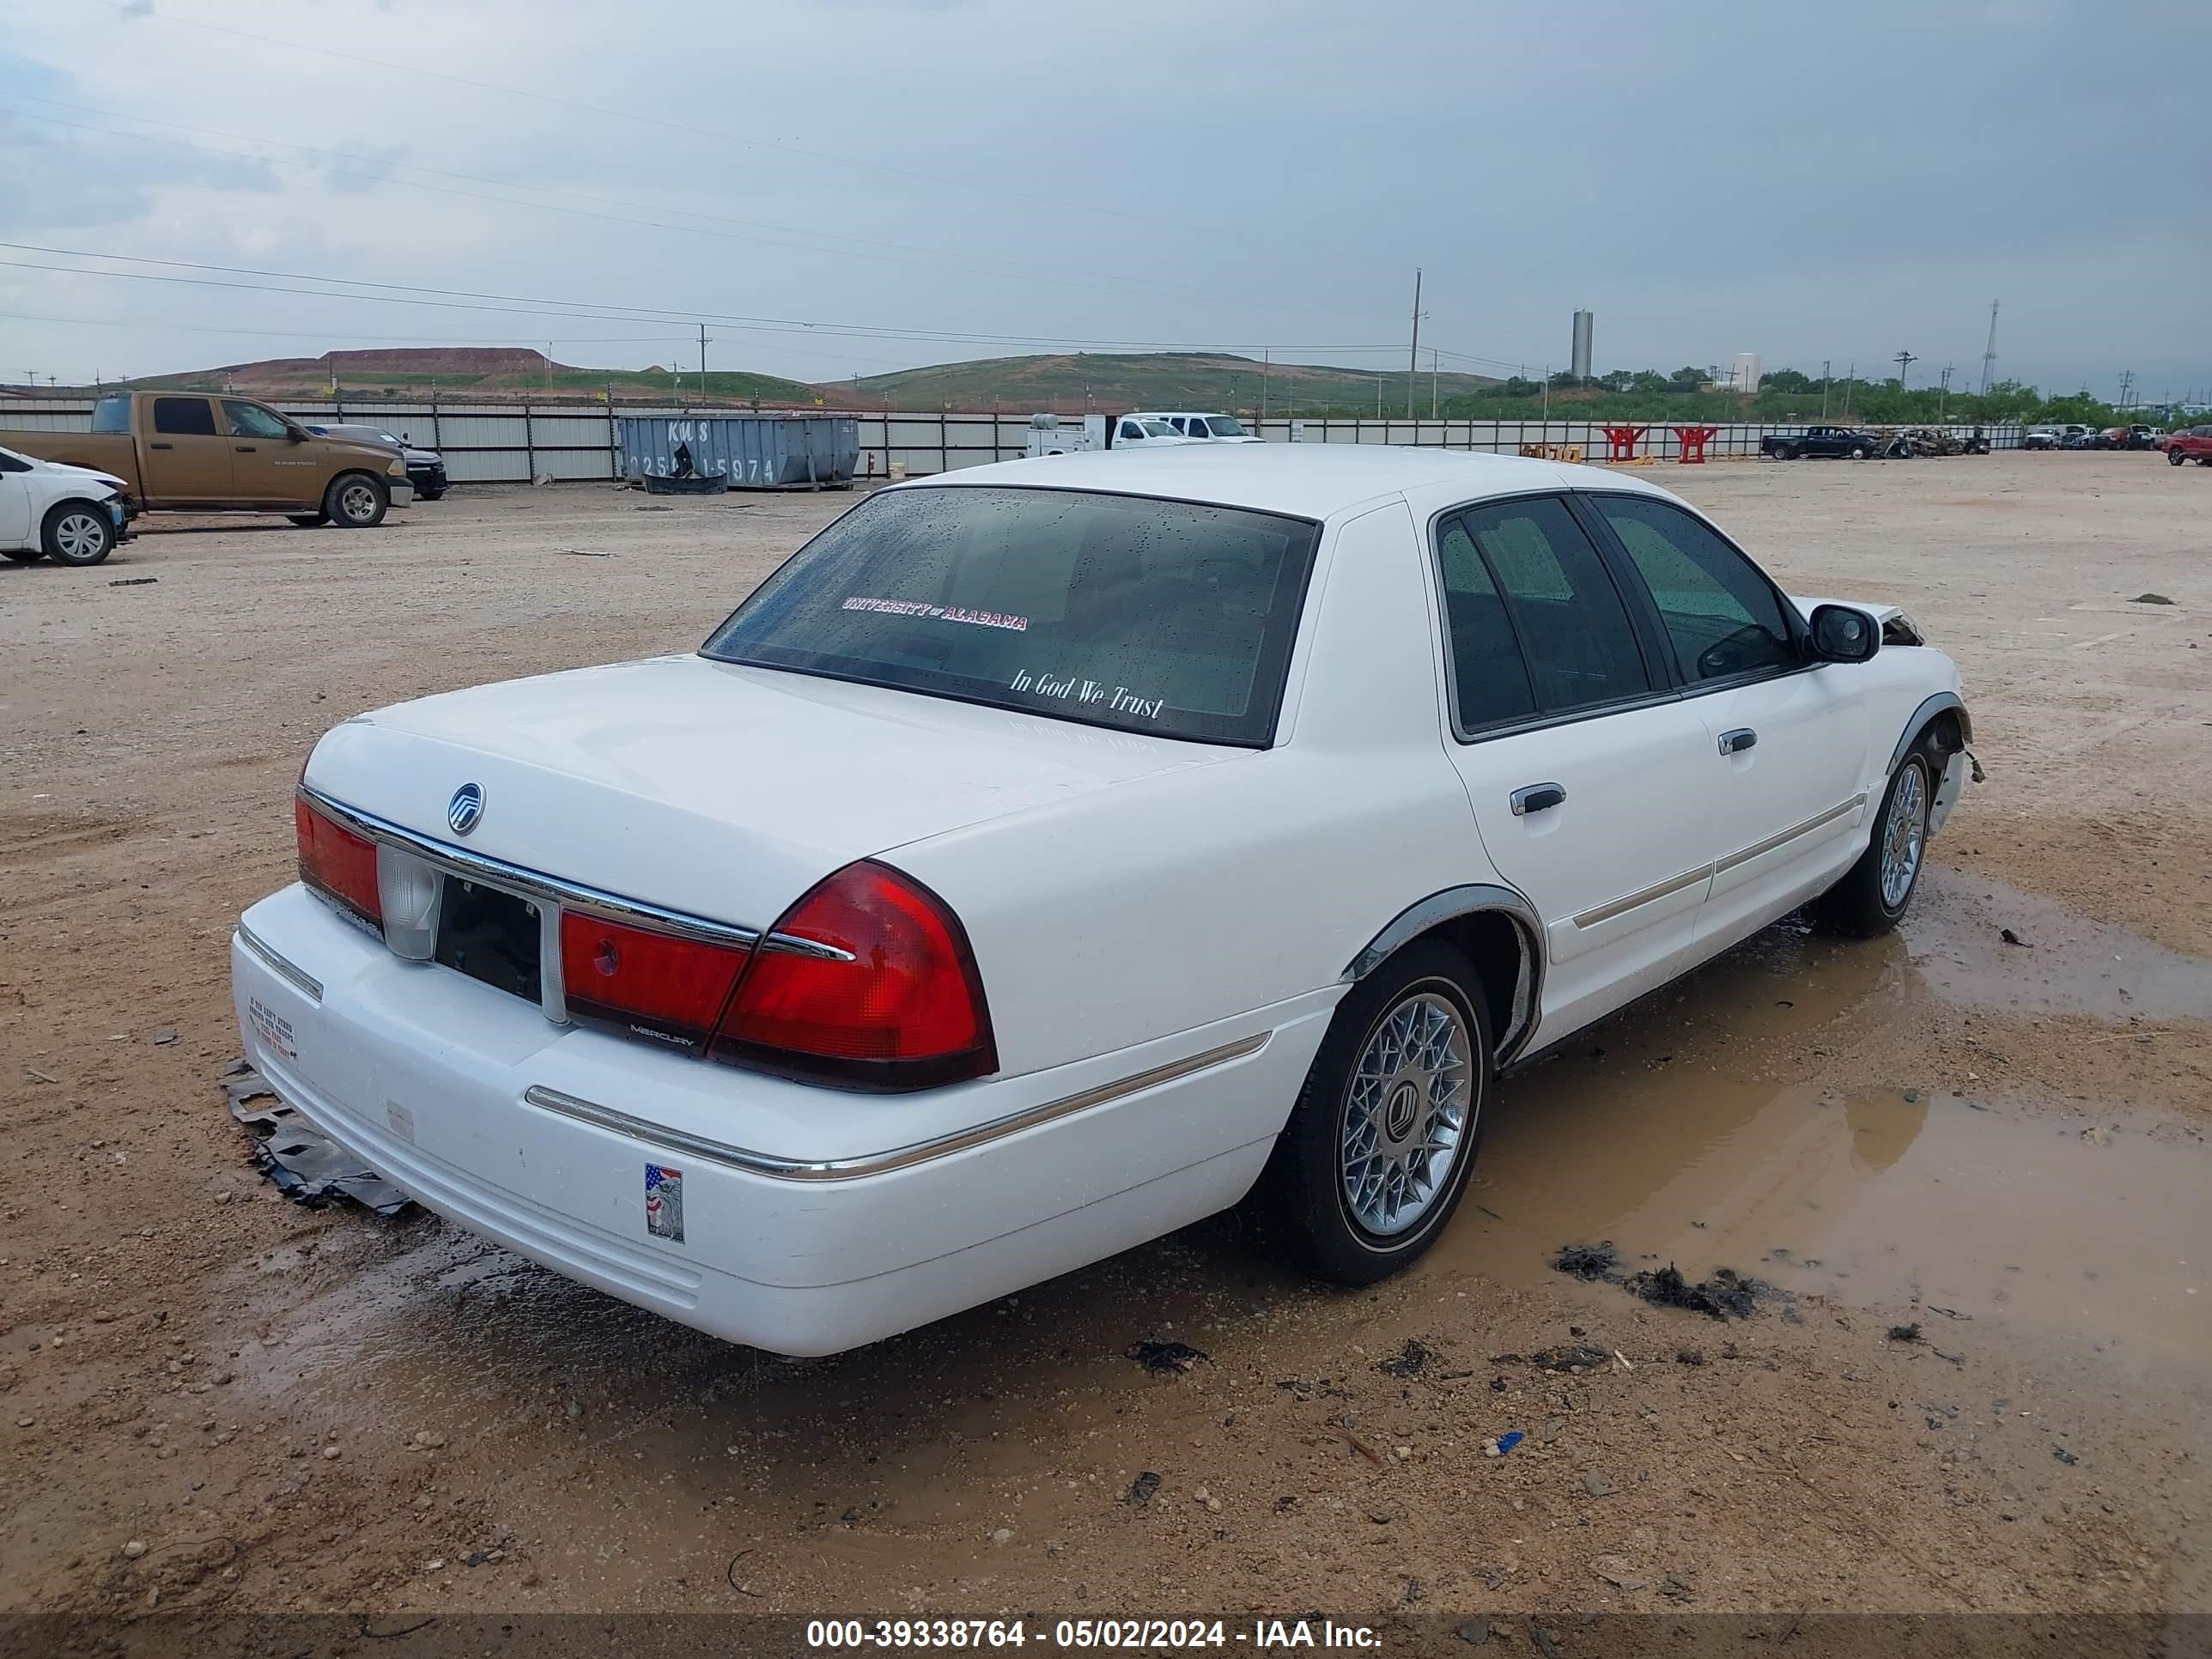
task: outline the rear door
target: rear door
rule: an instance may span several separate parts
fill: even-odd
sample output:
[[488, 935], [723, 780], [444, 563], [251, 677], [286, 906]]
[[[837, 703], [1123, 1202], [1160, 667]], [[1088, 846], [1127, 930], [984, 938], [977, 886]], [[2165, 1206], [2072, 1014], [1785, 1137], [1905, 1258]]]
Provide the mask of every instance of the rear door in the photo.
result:
[[217, 502], [233, 498], [232, 441], [218, 420], [214, 400], [204, 396], [162, 394], [149, 398], [146, 427], [140, 435], [144, 488], [149, 499], [166, 503]]
[[1703, 520], [1672, 502], [1646, 495], [1595, 493], [1583, 498], [1613, 536], [1656, 610], [1689, 709], [1701, 720], [1707, 743], [1686, 784], [1711, 799], [1717, 814], [1712, 831], [1713, 879], [1696, 931], [1704, 949], [1741, 937], [1821, 890], [1852, 860], [1868, 809], [1863, 784], [1869, 731], [1858, 665], [1816, 662], [1804, 647], [1805, 628], [1788, 599], [1752, 562]]
[[1481, 841], [1494, 868], [1535, 905], [1546, 925], [1547, 961], [1538, 1042], [1560, 1036], [1668, 978], [1687, 962], [1709, 869], [1710, 798], [1690, 784], [1709, 748], [1702, 721], [1672, 691], [1597, 549], [1560, 495], [1541, 495], [1477, 505], [1443, 516], [1434, 533], [1446, 643], [1453, 757], [1468, 789]]

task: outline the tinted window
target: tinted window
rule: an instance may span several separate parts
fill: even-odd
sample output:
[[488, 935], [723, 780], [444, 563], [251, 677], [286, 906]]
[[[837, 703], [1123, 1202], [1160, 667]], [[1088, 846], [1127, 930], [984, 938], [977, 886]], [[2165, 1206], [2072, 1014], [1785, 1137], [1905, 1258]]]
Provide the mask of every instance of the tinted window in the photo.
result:
[[1538, 706], [1546, 712], [1561, 712], [1648, 692], [1650, 682], [1626, 611], [1597, 553], [1560, 501], [1548, 498], [1506, 503], [1468, 511], [1462, 520], [1500, 590], [1534, 682]]
[[202, 398], [158, 398], [154, 400], [154, 429], [156, 434], [179, 435], [216, 435], [210, 401]]
[[1212, 434], [1216, 437], [1231, 437], [1249, 435], [1237, 420], [1230, 416], [1216, 416], [1209, 418]]
[[131, 399], [127, 394], [102, 397], [95, 404], [90, 430], [96, 434], [125, 434], [130, 431]]
[[1601, 495], [1593, 499], [1623, 544], [1653, 596], [1686, 678], [1695, 681], [1796, 665], [1799, 659], [1777, 593], [1750, 562], [1698, 519], [1662, 501]]
[[1533, 715], [1537, 708], [1526, 665], [1498, 591], [1466, 528], [1455, 520], [1444, 527], [1437, 544], [1445, 609], [1455, 720], [1459, 730], [1468, 731]]
[[1142, 498], [1063, 491], [955, 485], [890, 491], [854, 507], [773, 574], [708, 641], [704, 654], [720, 659], [815, 673], [1161, 735], [1257, 746], [1270, 741], [1317, 532], [1311, 523], [1257, 513]]
[[278, 440], [287, 435], [287, 428], [281, 419], [267, 410], [251, 403], [225, 400], [223, 407], [231, 436]]
[[1194, 438], [1204, 438], [1210, 435], [1206, 423], [1204, 420], [1193, 416], [1188, 422], [1186, 434]]
[[1124, 440], [1139, 439], [1145, 435], [1143, 430], [1136, 422], [1125, 421], [1121, 423], [1119, 436]]

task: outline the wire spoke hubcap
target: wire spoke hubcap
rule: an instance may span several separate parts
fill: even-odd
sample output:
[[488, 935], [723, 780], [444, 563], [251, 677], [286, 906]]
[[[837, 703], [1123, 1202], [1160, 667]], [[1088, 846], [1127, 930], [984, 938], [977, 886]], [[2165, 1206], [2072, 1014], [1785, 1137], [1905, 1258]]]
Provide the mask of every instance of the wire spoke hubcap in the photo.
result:
[[1909, 765], [1900, 778], [1884, 830], [1881, 870], [1881, 892], [1884, 904], [1893, 910], [1902, 904], [1911, 889], [1921, 860], [1925, 836], [1926, 793], [1922, 768]]
[[1352, 1073], [1343, 1113], [1339, 1164], [1341, 1191], [1352, 1218], [1369, 1233], [1387, 1237], [1403, 1233], [1421, 1220], [1449, 1183], [1474, 1115], [1472, 1048], [1467, 1021], [1448, 997], [1421, 990], [1406, 996], [1376, 1024]]

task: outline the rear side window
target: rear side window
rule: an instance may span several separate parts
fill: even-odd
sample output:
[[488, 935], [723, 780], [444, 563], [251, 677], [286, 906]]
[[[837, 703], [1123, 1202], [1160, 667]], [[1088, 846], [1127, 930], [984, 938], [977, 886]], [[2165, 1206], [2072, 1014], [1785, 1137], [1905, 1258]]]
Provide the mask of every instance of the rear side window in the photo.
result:
[[1455, 520], [1444, 526], [1438, 542], [1456, 726], [1463, 732], [1528, 717], [1537, 712], [1534, 690], [1504, 602], [1465, 526]]
[[1547, 713], [1560, 713], [1644, 694], [1652, 687], [1626, 610], [1596, 550], [1558, 498], [1541, 498], [1502, 503], [1467, 512], [1460, 519], [1500, 592], [1531, 677], [1539, 708]]
[[127, 395], [116, 395], [100, 398], [95, 404], [89, 429], [95, 434], [127, 434], [131, 428], [131, 398]]
[[1087, 723], [1200, 741], [1261, 746], [1271, 742], [1319, 527], [1310, 522], [1264, 514], [1146, 498], [1054, 490], [952, 485], [890, 491], [860, 504], [817, 536], [757, 589], [706, 643], [708, 658], [873, 684]]
[[1620, 538], [1653, 597], [1686, 679], [1694, 682], [1795, 666], [1799, 659], [1777, 593], [1750, 562], [1695, 516], [1662, 501], [1601, 495], [1590, 497]]
[[158, 398], [154, 400], [154, 431], [159, 434], [179, 435], [216, 435], [210, 404], [205, 398]]

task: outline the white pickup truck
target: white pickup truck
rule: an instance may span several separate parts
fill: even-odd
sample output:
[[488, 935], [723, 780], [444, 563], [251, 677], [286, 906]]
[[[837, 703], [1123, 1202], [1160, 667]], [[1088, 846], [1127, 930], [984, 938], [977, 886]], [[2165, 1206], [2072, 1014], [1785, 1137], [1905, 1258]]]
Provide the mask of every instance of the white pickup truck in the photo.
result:
[[1172, 447], [1194, 441], [1158, 416], [1134, 414], [1115, 416], [1089, 415], [1065, 425], [1055, 414], [1032, 415], [1024, 449], [1025, 458], [1036, 458], [1107, 449]]
[[1192, 441], [1221, 443], [1257, 443], [1264, 441], [1247, 428], [1233, 416], [1214, 412], [1159, 412], [1141, 411], [1127, 418], [1161, 422]]

